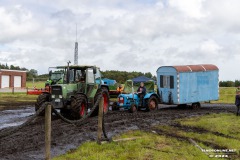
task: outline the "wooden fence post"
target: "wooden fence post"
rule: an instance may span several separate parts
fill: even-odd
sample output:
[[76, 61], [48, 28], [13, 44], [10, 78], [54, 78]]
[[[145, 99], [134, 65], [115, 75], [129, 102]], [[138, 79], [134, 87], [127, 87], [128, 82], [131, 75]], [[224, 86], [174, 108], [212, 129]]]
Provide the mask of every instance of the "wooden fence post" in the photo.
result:
[[51, 156], [51, 106], [49, 103], [45, 109], [45, 160], [50, 160]]
[[97, 143], [100, 144], [101, 144], [102, 129], [103, 115], [103, 104], [104, 100], [102, 96], [100, 103], [99, 104], [98, 120], [98, 128], [97, 139]]

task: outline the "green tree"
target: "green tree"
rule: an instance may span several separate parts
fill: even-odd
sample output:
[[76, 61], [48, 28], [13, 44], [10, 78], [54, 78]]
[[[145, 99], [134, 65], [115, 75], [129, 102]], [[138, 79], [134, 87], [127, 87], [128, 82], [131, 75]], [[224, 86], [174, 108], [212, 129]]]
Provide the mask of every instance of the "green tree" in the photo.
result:
[[152, 74], [150, 73], [152, 72], [146, 72], [144, 75], [149, 78], [153, 78]]

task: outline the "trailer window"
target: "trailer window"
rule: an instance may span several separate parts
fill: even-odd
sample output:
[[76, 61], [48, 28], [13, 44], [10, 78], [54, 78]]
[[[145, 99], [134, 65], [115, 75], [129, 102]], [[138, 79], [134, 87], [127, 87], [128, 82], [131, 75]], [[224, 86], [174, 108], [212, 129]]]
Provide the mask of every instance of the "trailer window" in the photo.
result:
[[165, 75], [160, 75], [160, 88], [168, 88], [173, 89], [174, 87], [174, 77], [173, 76]]

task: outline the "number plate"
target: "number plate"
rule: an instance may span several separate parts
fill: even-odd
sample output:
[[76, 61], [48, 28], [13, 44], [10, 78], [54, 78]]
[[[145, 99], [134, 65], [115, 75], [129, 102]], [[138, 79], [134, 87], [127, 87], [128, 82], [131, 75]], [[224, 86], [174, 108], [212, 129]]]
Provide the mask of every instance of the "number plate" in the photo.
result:
[[55, 102], [60, 102], [62, 100], [58, 99], [55, 99]]

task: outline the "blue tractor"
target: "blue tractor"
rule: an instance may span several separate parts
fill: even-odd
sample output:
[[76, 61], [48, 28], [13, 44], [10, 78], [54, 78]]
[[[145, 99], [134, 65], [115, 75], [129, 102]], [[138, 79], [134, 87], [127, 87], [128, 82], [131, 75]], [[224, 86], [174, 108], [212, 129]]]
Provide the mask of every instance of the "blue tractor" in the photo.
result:
[[124, 85], [124, 92], [123, 94], [119, 94], [118, 98], [118, 102], [115, 102], [113, 105], [113, 110], [116, 110], [121, 108], [125, 110], [129, 110], [132, 113], [138, 110], [142, 110], [149, 111], [154, 110], [158, 108], [159, 98], [159, 97], [155, 91], [154, 90], [154, 81], [151, 81], [151, 80], [144, 83], [144, 87], [145, 86], [147, 91], [141, 102], [141, 100], [137, 93], [136, 92], [140, 84], [138, 83], [133, 83], [133, 81], [131, 80], [127, 80]]

